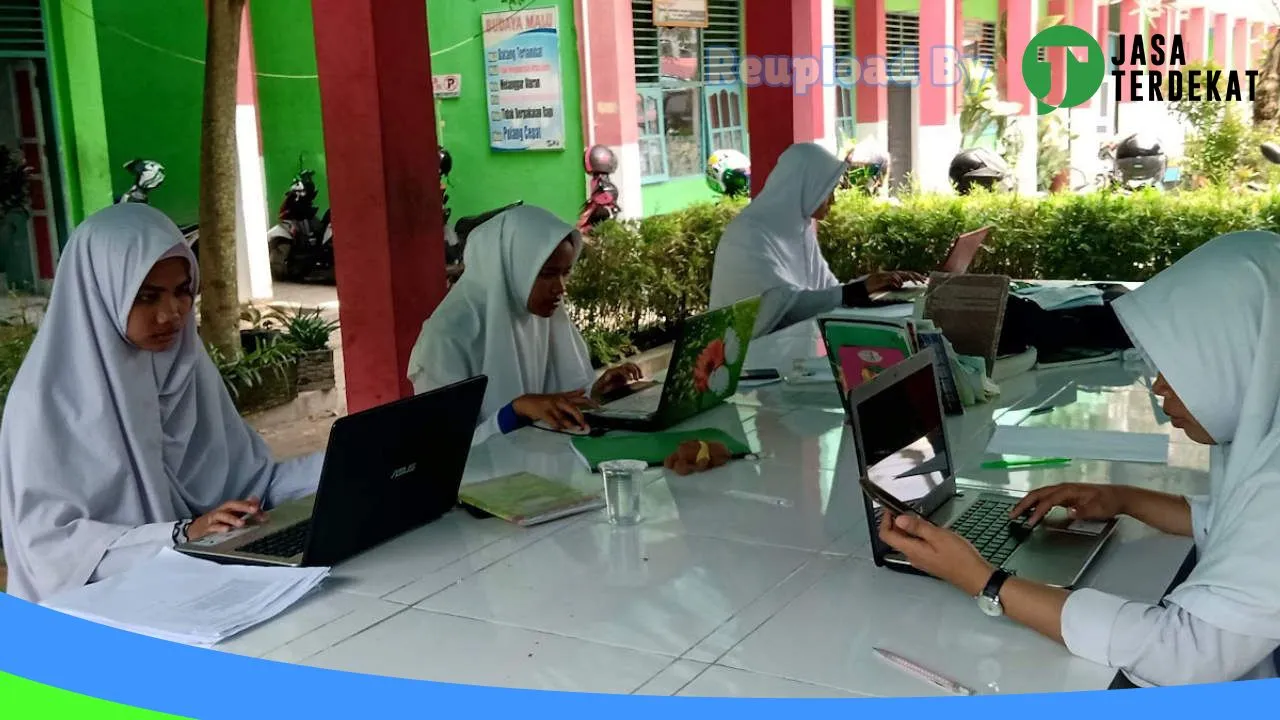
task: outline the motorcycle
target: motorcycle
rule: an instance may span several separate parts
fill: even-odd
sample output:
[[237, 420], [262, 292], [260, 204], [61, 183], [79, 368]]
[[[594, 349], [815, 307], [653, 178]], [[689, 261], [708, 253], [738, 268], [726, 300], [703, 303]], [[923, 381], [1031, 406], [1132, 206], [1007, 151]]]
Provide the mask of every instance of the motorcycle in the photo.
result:
[[[116, 204], [129, 203], [150, 204], [150, 194], [163, 185], [166, 178], [164, 166], [159, 162], [140, 158], [136, 158], [123, 166], [134, 178], [134, 182], [130, 189], [116, 200]], [[198, 258], [199, 223], [179, 225], [179, 230], [183, 233], [184, 239], [194, 255]]]
[[591, 175], [590, 193], [582, 208], [577, 226], [579, 231], [585, 235], [590, 229], [619, 215], [621, 211], [617, 203], [619, 192], [609, 176], [617, 171], [618, 163], [616, 156], [608, 147], [597, 145], [587, 150], [584, 164], [587, 172]]
[[317, 219], [318, 210], [315, 204], [318, 193], [314, 180], [314, 171], [301, 167], [285, 195], [278, 214], [279, 222], [267, 232], [268, 251], [272, 275], [275, 279], [301, 282], [319, 271], [332, 281], [333, 263], [333, 233], [330, 210]]
[[461, 276], [465, 268], [463, 261], [467, 237], [478, 227], [499, 214], [509, 209], [523, 205], [523, 201], [517, 201], [505, 206], [477, 215], [460, 218], [454, 227], [449, 229], [456, 242], [456, 246], [452, 248], [446, 248], [448, 254], [451, 259], [446, 268], [449, 288], [453, 286]]
[[[1274, 142], [1264, 142], [1260, 147], [1260, 151], [1263, 157], [1270, 163], [1274, 165], [1280, 165], [1280, 145]], [[1254, 192], [1270, 192], [1273, 188], [1272, 182], [1264, 182], [1257, 180], [1247, 182], [1245, 187]]]
[[986, 148], [973, 148], [960, 151], [952, 160], [949, 171], [949, 177], [959, 195], [968, 195], [974, 187], [984, 188], [990, 191], [1013, 191], [1015, 179], [1012, 170], [999, 155]]
[[1167, 158], [1158, 139], [1148, 134], [1135, 133], [1120, 139], [1101, 143], [1098, 157], [1104, 167], [1095, 177], [1095, 188], [1116, 192], [1129, 193], [1144, 188], [1150, 188], [1163, 191], [1178, 183], [1177, 173], [1169, 171]]

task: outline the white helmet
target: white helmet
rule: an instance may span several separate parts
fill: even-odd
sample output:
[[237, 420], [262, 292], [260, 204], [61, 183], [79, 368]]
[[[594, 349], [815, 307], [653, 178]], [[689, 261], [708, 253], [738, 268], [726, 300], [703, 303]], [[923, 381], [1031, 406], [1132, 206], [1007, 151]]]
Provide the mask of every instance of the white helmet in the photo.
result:
[[731, 149], [720, 149], [712, 153], [707, 161], [706, 178], [709, 187], [718, 193], [730, 196], [735, 196], [748, 193], [750, 189], [750, 161], [743, 153]]

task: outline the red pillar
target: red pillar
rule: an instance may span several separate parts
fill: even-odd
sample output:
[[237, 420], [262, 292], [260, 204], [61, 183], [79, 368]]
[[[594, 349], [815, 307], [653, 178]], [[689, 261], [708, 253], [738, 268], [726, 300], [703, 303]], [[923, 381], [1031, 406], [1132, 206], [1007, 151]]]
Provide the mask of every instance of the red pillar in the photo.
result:
[[[854, 10], [855, 53], [860, 65], [861, 76], [855, 86], [856, 100], [856, 120], [859, 125], [877, 125], [887, 122], [887, 81], [885, 67], [881, 65], [878, 73], [879, 77], [868, 78], [868, 60], [875, 58], [879, 63], [887, 56], [887, 38], [885, 0], [857, 0]], [[882, 143], [888, 139], [881, 137]]]
[[1213, 53], [1213, 60], [1216, 65], [1222, 68], [1226, 68], [1228, 64], [1228, 56], [1229, 34], [1227, 17], [1225, 13], [1218, 13], [1213, 15], [1213, 30], [1214, 34]]
[[[609, 146], [619, 159], [619, 168], [612, 178], [619, 190], [618, 202], [624, 217], [640, 217], [643, 213], [640, 158], [634, 40], [630, 0], [590, 0], [576, 0], [575, 5], [584, 96], [582, 111], [587, 143]], [[738, 70], [738, 65], [728, 59], [713, 57], [717, 69]]]
[[820, 140], [825, 136], [823, 93], [821, 74], [822, 40], [822, 0], [790, 0], [790, 13], [780, 0], [745, 0], [744, 26], [746, 34], [748, 126], [750, 130], [750, 155], [752, 166], [752, 194], [758, 194], [781, 153], [793, 143]]
[[1096, 7], [1095, 24], [1095, 28], [1096, 36], [1105, 54], [1109, 59], [1110, 53], [1109, 43], [1110, 25], [1110, 2], [1103, 2]]
[[1208, 59], [1207, 40], [1206, 13], [1204, 7], [1190, 9], [1182, 31], [1186, 58], [1189, 64], [1203, 62]]
[[406, 375], [409, 355], [423, 323], [445, 293], [444, 248], [437, 145], [425, 3], [372, 0], [313, 0], [312, 8], [331, 201], [335, 231], [335, 259], [342, 328], [349, 411], [355, 412], [412, 394]]
[[958, 20], [956, 12], [957, 4], [954, 0], [920, 0], [919, 52], [920, 56], [918, 93], [921, 125], [938, 126], [947, 124], [953, 115], [955, 107], [953, 85], [947, 84], [959, 79], [954, 62], [956, 56], [953, 50], [954, 36], [954, 23]]
[[1249, 68], [1249, 33], [1247, 20], [1239, 18], [1234, 21], [1233, 34], [1233, 69], [1243, 71]]

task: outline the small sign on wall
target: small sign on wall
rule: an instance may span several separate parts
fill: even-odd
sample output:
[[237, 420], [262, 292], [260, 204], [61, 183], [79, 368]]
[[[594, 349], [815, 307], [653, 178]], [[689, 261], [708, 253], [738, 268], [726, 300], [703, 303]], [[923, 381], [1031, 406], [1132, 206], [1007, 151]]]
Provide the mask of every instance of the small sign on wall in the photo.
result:
[[705, 28], [709, 25], [708, 14], [708, 0], [653, 0], [653, 20], [655, 26], [668, 27]]
[[448, 74], [444, 75], [432, 75], [434, 95], [437, 98], [456, 98], [460, 97], [461, 83], [461, 74]]

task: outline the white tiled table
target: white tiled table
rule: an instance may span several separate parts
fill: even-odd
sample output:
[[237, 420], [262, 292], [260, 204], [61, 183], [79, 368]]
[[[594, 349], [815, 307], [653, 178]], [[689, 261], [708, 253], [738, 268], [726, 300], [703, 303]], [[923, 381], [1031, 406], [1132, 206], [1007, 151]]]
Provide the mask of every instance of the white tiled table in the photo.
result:
[[[526, 529], [457, 512], [337, 567], [327, 588], [284, 615], [220, 646], [226, 651], [349, 671], [462, 683], [617, 693], [761, 696], [927, 695], [936, 690], [874, 659], [872, 645], [895, 649], [984, 692], [1016, 693], [1107, 688], [1115, 672], [1071, 656], [1065, 649], [1004, 618], [987, 619], [969, 597], [938, 581], [873, 567], [862, 497], [851, 469], [854, 461], [835, 390], [792, 393], [776, 386], [743, 392], [730, 403], [686, 423], [684, 427], [718, 427], [748, 441], [761, 456], [685, 478], [650, 470], [643, 493], [644, 523], [632, 528], [613, 528], [596, 512]], [[1170, 426], [1158, 424], [1143, 382], [1117, 363], [1071, 371], [1037, 372], [1005, 382], [1000, 397], [947, 422], [961, 477], [1019, 489], [1063, 481], [1130, 483], [1186, 494], [1207, 491], [1207, 452], [1178, 434], [1171, 437], [1169, 466], [1090, 462], [1026, 471], [980, 470], [987, 440], [997, 423], [1019, 423], [1165, 433]], [[1125, 520], [1084, 581], [1088, 585], [1150, 602], [1162, 595], [1191, 550], [1190, 540], [1162, 535]], [[473, 448], [464, 483], [524, 469], [594, 489], [599, 482], [570, 451], [567, 436], [527, 429]]]

